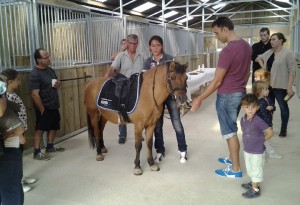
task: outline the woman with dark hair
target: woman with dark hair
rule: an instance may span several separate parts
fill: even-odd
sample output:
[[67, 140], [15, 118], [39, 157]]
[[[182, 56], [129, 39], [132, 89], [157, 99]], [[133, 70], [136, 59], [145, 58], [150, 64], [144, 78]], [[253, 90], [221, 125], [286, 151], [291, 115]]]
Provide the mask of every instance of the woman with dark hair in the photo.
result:
[[[185, 163], [187, 159], [187, 145], [186, 145], [184, 129], [183, 128], [180, 117], [180, 112], [175, 100], [170, 95], [164, 103], [166, 105], [170, 115], [171, 121], [177, 137], [178, 149], [180, 153], [180, 162]], [[164, 63], [164, 62], [173, 60], [173, 57], [163, 52], [163, 41], [161, 37], [155, 35], [150, 38], [149, 43], [151, 55], [149, 58], [147, 58], [144, 64], [144, 71], [155, 67], [160, 64]], [[156, 125], [154, 132], [155, 136], [155, 140], [154, 144], [157, 154], [156, 158], [155, 158], [157, 162], [161, 161], [164, 156], [165, 152], [164, 142], [163, 137], [163, 124], [164, 114], [163, 112]]]
[[24, 131], [24, 127], [17, 114], [19, 107], [15, 104], [11, 102], [7, 101], [6, 96], [7, 87], [4, 78], [0, 75], [0, 135], [0, 140], [2, 151], [0, 158], [0, 204], [7, 205], [24, 205], [24, 195], [21, 182], [23, 173], [22, 158], [22, 154], [20, 148], [20, 144], [25, 143], [25, 139], [23, 135]]
[[[26, 132], [28, 126], [27, 125], [27, 115], [25, 106], [21, 98], [16, 93], [20, 86], [20, 81], [18, 72], [14, 69], [6, 69], [1, 72], [2, 75], [6, 76], [7, 80], [7, 90], [6, 94], [7, 100], [8, 100], [17, 104], [20, 106], [20, 109], [17, 114], [18, 114], [20, 121], [23, 123], [24, 129]], [[24, 176], [23, 175], [22, 181], [22, 185], [24, 193], [25, 193], [31, 190], [32, 188], [29, 184], [35, 183], [37, 179]], [[24, 144], [20, 144], [20, 147], [22, 154], [24, 149]], [[24, 137], [25, 135], [25, 133], [24, 132]]]
[[149, 41], [149, 44], [151, 55], [149, 58], [147, 58], [144, 64], [144, 70], [147, 70], [167, 61], [170, 61], [174, 59], [171, 55], [164, 53], [163, 48], [163, 41], [161, 37], [156, 35], [155, 35], [151, 37]]
[[283, 47], [283, 44], [287, 41], [283, 34], [278, 32], [271, 35], [271, 39], [270, 41], [272, 48], [256, 58], [256, 62], [258, 62], [262, 68], [267, 69], [271, 74], [271, 78], [270, 85], [272, 88], [270, 94], [270, 98], [274, 105], [275, 103], [275, 98], [278, 103], [281, 113], [281, 129], [279, 135], [281, 137], [286, 137], [287, 133], [287, 127], [289, 119], [289, 107], [287, 102], [295, 93], [292, 88], [294, 81], [295, 76], [296, 64], [295, 58], [293, 52], [289, 49]]

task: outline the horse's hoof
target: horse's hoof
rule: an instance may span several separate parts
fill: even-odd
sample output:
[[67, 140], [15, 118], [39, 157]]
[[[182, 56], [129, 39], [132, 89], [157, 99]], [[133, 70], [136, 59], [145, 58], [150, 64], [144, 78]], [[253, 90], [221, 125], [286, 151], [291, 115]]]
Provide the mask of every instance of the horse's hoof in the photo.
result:
[[158, 165], [156, 164], [154, 164], [150, 166], [151, 171], [159, 171], [160, 169]]
[[101, 147], [101, 153], [107, 153], [109, 151], [105, 148], [107, 147], [103, 147], [102, 149]]
[[103, 161], [104, 160], [104, 156], [102, 155], [97, 155], [96, 160], [99, 161]]
[[135, 168], [133, 173], [135, 174], [133, 175], [142, 175], [143, 173], [142, 169], [138, 168]]

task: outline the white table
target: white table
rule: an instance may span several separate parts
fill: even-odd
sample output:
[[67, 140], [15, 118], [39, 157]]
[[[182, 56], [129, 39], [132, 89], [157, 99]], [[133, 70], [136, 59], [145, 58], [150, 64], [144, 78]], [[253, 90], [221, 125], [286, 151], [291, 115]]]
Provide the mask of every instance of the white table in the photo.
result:
[[200, 90], [201, 86], [202, 86], [211, 81], [214, 79], [215, 72], [215, 68], [201, 68], [187, 73], [188, 78], [187, 83], [187, 96], [189, 100], [193, 100], [191, 98], [191, 94], [196, 92]]

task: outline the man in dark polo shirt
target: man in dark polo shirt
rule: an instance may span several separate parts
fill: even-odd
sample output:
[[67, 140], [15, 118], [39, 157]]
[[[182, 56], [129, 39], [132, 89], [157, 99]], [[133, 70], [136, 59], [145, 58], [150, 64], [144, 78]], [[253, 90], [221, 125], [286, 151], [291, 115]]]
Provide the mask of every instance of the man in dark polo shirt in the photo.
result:
[[[53, 146], [54, 141], [57, 137], [57, 132], [60, 128], [59, 98], [57, 89], [60, 88], [60, 82], [57, 77], [54, 70], [48, 66], [52, 63], [50, 63], [50, 58], [49, 53], [45, 50], [40, 48], [35, 51], [34, 56], [35, 62], [36, 60], [36, 65], [31, 72], [29, 78], [29, 86], [31, 94], [34, 104], [36, 115], [36, 130], [34, 136], [34, 153], [33, 158], [39, 160], [49, 160], [50, 158], [47, 153], [62, 151], [64, 151], [64, 148], [57, 148]], [[46, 154], [41, 153], [40, 145], [44, 130], [48, 132], [48, 138], [46, 150]]]
[[255, 58], [256, 59], [258, 55], [262, 54], [266, 51], [272, 48], [270, 42], [269, 38], [270, 36], [270, 32], [268, 28], [264, 27], [262, 27], [259, 33], [260, 37], [260, 41], [252, 45], [252, 60], [253, 64], [252, 69], [252, 84], [254, 81], [254, 72], [259, 69], [260, 69], [260, 67], [259, 63], [255, 62]]

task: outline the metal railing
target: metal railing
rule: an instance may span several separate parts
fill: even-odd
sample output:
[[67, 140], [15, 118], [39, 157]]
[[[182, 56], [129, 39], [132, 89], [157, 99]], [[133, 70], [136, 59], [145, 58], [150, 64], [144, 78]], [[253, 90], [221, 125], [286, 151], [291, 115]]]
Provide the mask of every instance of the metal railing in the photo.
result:
[[57, 68], [75, 67], [84, 64], [98, 64], [110, 62], [111, 55], [119, 49], [120, 44], [120, 40], [128, 34], [133, 33], [139, 35], [139, 49], [148, 56], [149, 54], [149, 48], [148, 41], [153, 34], [163, 36], [165, 47], [165, 51], [170, 54], [176, 56], [200, 54], [205, 52], [203, 46], [203, 34], [199, 32], [170, 27], [166, 25], [151, 23], [146, 20], [142, 21], [136, 21], [132, 19], [123, 18], [105, 15], [91, 12], [87, 9], [73, 8], [41, 2], [37, 3], [31, 0], [7, 0], [0, 2], [0, 69], [11, 68], [22, 70], [31, 69], [34, 64], [33, 54], [34, 50], [40, 47], [45, 48], [49, 53], [51, 57], [52, 67]]

